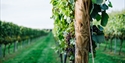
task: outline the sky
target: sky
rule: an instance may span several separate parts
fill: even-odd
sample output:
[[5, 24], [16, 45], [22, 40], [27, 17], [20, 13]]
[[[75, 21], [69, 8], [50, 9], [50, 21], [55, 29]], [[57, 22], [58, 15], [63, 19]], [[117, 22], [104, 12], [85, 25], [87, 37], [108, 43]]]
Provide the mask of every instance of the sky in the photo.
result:
[[[10, 22], [12, 22], [21, 26], [29, 27], [32, 28], [43, 29], [48, 28], [50, 29], [54, 27], [53, 23], [54, 23], [53, 19], [50, 19], [50, 18], [52, 14], [52, 5], [50, 4], [50, 0], [0, 0], [0, 20]], [[113, 11], [111, 10], [118, 11], [124, 9], [125, 9], [125, 0], [109, 0], [112, 2], [113, 8], [111, 8], [107, 11], [109, 12]]]

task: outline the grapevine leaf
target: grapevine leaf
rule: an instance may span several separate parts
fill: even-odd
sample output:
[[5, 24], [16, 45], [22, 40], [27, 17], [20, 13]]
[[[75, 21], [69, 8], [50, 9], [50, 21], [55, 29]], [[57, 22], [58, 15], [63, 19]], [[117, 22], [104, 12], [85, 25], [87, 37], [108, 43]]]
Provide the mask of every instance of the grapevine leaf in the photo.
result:
[[101, 8], [100, 5], [94, 4], [94, 10], [98, 12], [101, 12]]
[[92, 0], [92, 3], [96, 3], [96, 0]]
[[102, 31], [104, 30], [102, 26], [98, 25], [99, 30]]
[[108, 6], [112, 8], [113, 7], [111, 2], [109, 0], [109, 2]]
[[69, 0], [69, 1], [72, 5], [74, 2], [74, 0]]
[[96, 20], [98, 21], [102, 18], [101, 17], [98, 13], [96, 16]]
[[106, 25], [108, 21], [109, 16], [108, 15], [104, 10], [102, 13], [101, 25], [103, 26], [107, 26]]
[[108, 8], [109, 7], [105, 4], [101, 5], [101, 7], [102, 10], [107, 10]]
[[100, 5], [94, 4], [94, 8], [91, 14], [91, 17], [96, 19], [96, 14], [97, 16], [98, 12], [102, 12], [101, 11]]
[[94, 18], [95, 18], [98, 12], [97, 12], [93, 10], [92, 14], [91, 12], [91, 17]]
[[95, 41], [97, 43], [101, 43], [105, 41], [105, 39], [104, 35], [99, 35], [93, 34], [92, 37], [93, 41]]
[[99, 5], [103, 4], [106, 0], [92, 0], [92, 2]]

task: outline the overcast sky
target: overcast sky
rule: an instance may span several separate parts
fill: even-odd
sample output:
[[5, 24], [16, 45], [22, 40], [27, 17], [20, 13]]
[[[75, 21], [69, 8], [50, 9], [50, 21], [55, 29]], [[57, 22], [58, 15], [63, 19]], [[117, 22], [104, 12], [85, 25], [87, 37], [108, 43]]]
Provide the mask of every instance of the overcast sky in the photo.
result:
[[[12, 22], [19, 25], [33, 28], [37, 28], [41, 29], [46, 28], [51, 28], [55, 27], [53, 25], [54, 21], [51, 19], [50, 18], [52, 14], [52, 7], [50, 3], [50, 0], [0, 0], [0, 20], [5, 21]], [[125, 8], [125, 0], [111, 0], [112, 4], [113, 4], [113, 8], [111, 9], [109, 9], [109, 11], [116, 10], [120, 10], [124, 8]]]

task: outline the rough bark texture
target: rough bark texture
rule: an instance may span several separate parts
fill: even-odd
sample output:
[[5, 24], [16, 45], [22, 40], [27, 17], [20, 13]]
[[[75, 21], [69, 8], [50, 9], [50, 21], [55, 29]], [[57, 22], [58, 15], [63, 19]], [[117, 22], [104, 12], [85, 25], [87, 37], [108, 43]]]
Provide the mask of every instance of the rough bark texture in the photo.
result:
[[90, 1], [92, 0], [76, 0], [75, 7], [75, 32], [76, 42], [75, 49], [76, 47], [75, 52], [75, 63], [88, 63], [88, 53], [89, 43], [90, 39], [89, 41], [90, 36], [89, 29], [90, 26], [88, 25], [89, 23], [89, 13]]

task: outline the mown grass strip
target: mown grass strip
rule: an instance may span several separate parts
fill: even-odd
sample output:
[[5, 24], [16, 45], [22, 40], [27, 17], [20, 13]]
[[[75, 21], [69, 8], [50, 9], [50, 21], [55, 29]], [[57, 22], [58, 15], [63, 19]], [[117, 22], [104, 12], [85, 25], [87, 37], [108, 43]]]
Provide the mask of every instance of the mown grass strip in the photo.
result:
[[14, 58], [7, 60], [6, 59], [4, 63], [59, 63], [59, 58], [57, 54], [55, 53], [53, 49], [50, 48], [53, 46], [55, 46], [55, 44], [52, 33], [49, 34], [49, 35], [45, 37], [38, 40], [36, 40], [38, 41], [29, 47], [24, 49], [25, 50], [20, 51], [20, 54], [17, 54]]

